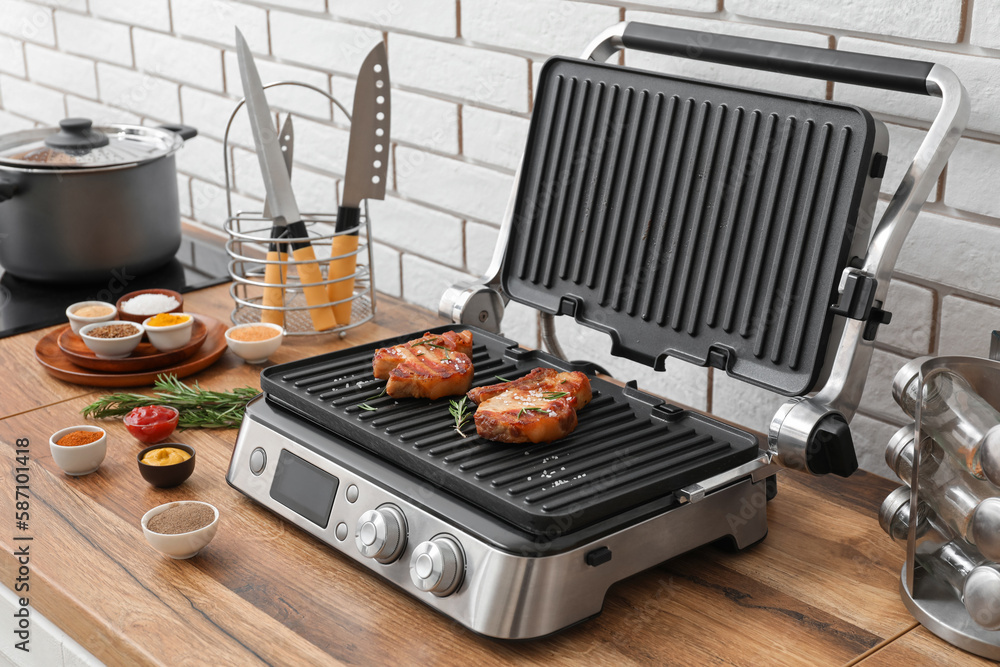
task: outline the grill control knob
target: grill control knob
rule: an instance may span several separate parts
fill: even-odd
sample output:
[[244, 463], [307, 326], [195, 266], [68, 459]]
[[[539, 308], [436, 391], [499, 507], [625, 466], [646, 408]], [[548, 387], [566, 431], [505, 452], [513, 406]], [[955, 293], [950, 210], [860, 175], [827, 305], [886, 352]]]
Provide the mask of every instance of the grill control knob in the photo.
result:
[[421, 590], [430, 592], [437, 596], [442, 597], [449, 595], [455, 591], [461, 583], [465, 565], [464, 554], [458, 541], [447, 535], [440, 535], [418, 545], [414, 550], [410, 560], [410, 574], [413, 584]]
[[398, 508], [392, 505], [384, 505], [376, 509], [367, 511], [359, 518], [356, 529], [356, 545], [363, 556], [374, 559], [381, 563], [390, 563], [398, 559], [404, 549], [406, 538], [406, 524], [404, 515]]

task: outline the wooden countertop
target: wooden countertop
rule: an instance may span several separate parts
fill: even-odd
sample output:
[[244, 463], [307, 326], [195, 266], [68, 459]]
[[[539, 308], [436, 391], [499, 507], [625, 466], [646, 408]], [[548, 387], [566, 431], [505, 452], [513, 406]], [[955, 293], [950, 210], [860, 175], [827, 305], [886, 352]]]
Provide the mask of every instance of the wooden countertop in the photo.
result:
[[[16, 575], [13, 508], [14, 440], [30, 438], [31, 605], [107, 664], [529, 664], [681, 664], [788, 665], [991, 664], [947, 645], [917, 625], [901, 603], [896, 586], [904, 553], [878, 528], [877, 506], [897, 484], [864, 472], [847, 479], [781, 473], [777, 497], [768, 505], [770, 535], [760, 545], [737, 555], [706, 546], [612, 586], [600, 616], [547, 639], [508, 643], [480, 637], [372, 575], [303, 532], [251, 502], [224, 481], [237, 431], [187, 431], [177, 437], [198, 449], [198, 467], [190, 480], [179, 488], [158, 491], [143, 482], [133, 460], [140, 446], [117, 421], [100, 423], [109, 433], [108, 457], [97, 472], [81, 478], [66, 477], [54, 464], [46, 441], [53, 431], [82, 421], [78, 411], [102, 393], [50, 378], [32, 355], [45, 330], [0, 340], [3, 380], [0, 394], [5, 530], [0, 531], [4, 583], [11, 588]], [[145, 543], [139, 519], [151, 507], [175, 499], [201, 499], [217, 505], [222, 517], [218, 536], [202, 554], [189, 561], [169, 561]], [[382, 296], [377, 321], [350, 332], [347, 338], [289, 339], [272, 360], [279, 363], [438, 324], [433, 314]], [[246, 366], [228, 352], [218, 363], [190, 379], [212, 389], [258, 384], [259, 367]], [[231, 304], [226, 285], [186, 295], [186, 309], [227, 319]]]

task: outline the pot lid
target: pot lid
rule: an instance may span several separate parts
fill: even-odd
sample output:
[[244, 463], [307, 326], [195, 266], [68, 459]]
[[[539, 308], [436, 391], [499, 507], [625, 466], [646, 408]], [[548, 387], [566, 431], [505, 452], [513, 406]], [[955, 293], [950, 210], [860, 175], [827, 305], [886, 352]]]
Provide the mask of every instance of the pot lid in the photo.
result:
[[127, 125], [114, 125], [95, 127], [89, 118], [69, 118], [60, 121], [59, 128], [41, 128], [14, 133], [0, 137], [0, 164], [23, 168], [82, 169], [121, 166], [144, 162], [173, 153], [184, 144], [180, 135], [166, 129]]

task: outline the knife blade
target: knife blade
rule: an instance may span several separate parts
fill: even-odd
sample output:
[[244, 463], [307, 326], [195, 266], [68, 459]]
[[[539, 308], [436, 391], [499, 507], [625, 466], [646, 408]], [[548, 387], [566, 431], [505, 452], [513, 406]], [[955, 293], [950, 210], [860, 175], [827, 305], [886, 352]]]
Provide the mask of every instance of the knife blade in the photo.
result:
[[271, 118], [271, 114], [259, 75], [246, 40], [237, 27], [236, 32], [236, 45], [241, 79], [252, 132], [267, 195], [267, 200], [276, 226], [287, 227], [287, 237], [303, 239], [291, 244], [291, 251], [302, 287], [314, 328], [321, 331], [335, 327], [337, 323], [332, 308], [327, 304], [328, 294], [322, 283], [323, 277], [316, 260], [315, 252], [307, 237], [307, 232], [292, 191], [289, 177]]
[[363, 199], [384, 199], [385, 194], [390, 130], [390, 83], [385, 45], [380, 41], [367, 55], [359, 71], [353, 104], [349, 144], [342, 202], [338, 209], [336, 231], [341, 233], [333, 238], [331, 251], [334, 258], [330, 264], [328, 275], [334, 282], [328, 283], [328, 296], [338, 322], [342, 325], [350, 322], [360, 220], [360, 204]]
[[[287, 255], [284, 244], [272, 241], [268, 249], [264, 280], [268, 286], [280, 285], [280, 287], [265, 287], [263, 292], [262, 306], [284, 307], [284, 287], [287, 283]], [[280, 130], [278, 140], [289, 177], [292, 173], [294, 141], [294, 131], [291, 114], [288, 114]], [[284, 312], [280, 310], [262, 310], [261, 322], [284, 326]], [[287, 228], [272, 224], [271, 239], [281, 239]], [[269, 202], [264, 203], [263, 218], [271, 218]]]

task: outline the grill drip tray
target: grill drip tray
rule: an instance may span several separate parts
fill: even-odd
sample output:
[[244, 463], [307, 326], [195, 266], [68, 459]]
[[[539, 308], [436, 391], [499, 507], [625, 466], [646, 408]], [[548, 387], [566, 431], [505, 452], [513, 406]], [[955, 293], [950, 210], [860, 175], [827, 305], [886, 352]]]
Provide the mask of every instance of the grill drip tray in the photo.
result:
[[[374, 349], [402, 343], [420, 336], [423, 331], [266, 369], [260, 379], [268, 400], [364, 448], [522, 530], [537, 535], [572, 532], [756, 459], [759, 445], [754, 435], [668, 404], [631, 386], [621, 387], [591, 376], [594, 400], [579, 413], [579, 425], [570, 436], [548, 444], [516, 445], [487, 441], [476, 436], [471, 420], [465, 427], [466, 438], [456, 433], [448, 399], [395, 399], [381, 394], [386, 382], [372, 377], [371, 363]], [[514, 341], [474, 328], [474, 387], [519, 378], [538, 366], [567, 370], [586, 370], [542, 352], [520, 349]], [[432, 329], [433, 333], [467, 328], [455, 325]]]

